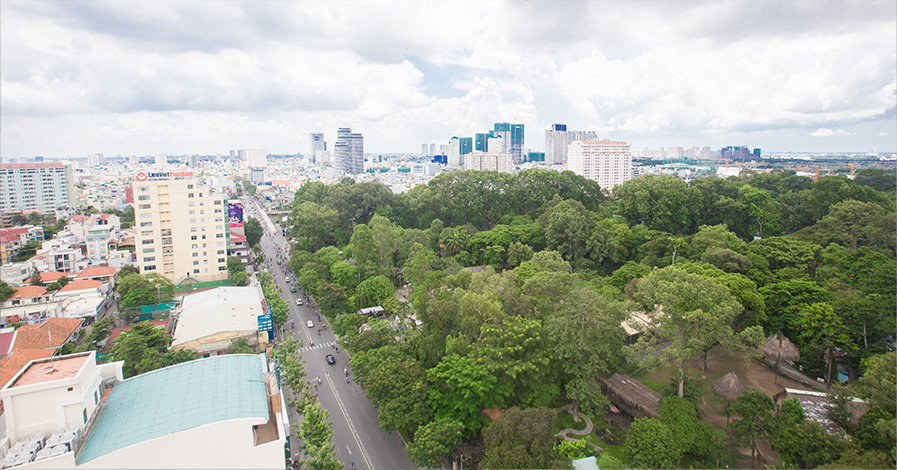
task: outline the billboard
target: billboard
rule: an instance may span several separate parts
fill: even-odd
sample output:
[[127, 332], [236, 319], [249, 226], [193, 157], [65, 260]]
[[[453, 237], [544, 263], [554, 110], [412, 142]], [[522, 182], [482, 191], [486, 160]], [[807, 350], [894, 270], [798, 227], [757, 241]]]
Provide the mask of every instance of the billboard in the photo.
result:
[[228, 203], [228, 210], [229, 226], [230, 228], [239, 227], [243, 227], [243, 208], [242, 203]]

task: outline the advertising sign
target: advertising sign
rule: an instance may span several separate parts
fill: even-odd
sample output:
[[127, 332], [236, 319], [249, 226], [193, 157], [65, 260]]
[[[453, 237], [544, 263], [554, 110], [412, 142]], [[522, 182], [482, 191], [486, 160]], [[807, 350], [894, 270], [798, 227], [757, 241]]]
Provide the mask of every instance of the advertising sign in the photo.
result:
[[258, 331], [273, 331], [273, 319], [272, 314], [264, 314], [257, 317], [258, 325]]
[[243, 208], [242, 203], [228, 203], [228, 207], [229, 227], [233, 228], [236, 227], [243, 227]]

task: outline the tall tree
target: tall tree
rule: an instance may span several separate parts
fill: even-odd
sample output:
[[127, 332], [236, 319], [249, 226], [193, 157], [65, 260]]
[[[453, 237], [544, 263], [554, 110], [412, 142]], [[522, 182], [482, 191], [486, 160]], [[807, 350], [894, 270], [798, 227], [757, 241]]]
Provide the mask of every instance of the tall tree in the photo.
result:
[[5, 302], [10, 298], [16, 293], [16, 289], [11, 286], [6, 282], [0, 279], [0, 303]]
[[262, 237], [264, 234], [264, 230], [258, 219], [250, 217], [247, 217], [244, 226], [244, 230], [247, 242], [251, 247], [255, 247], [260, 242]]
[[756, 468], [756, 458], [757, 442], [771, 434], [774, 428], [774, 417], [775, 405], [770, 397], [760, 391], [753, 391], [742, 394], [730, 407], [730, 411], [743, 418], [730, 424], [735, 430], [740, 439], [751, 446], [752, 468]]
[[467, 431], [467, 435], [473, 435], [488, 423], [488, 418], [482, 411], [487, 408], [499, 406], [505, 397], [498, 396], [494, 391], [496, 380], [484, 366], [471, 357], [452, 354], [442, 358], [439, 364], [427, 371], [427, 377], [430, 384], [428, 397], [436, 419], [450, 419], [461, 424]]
[[642, 366], [651, 366], [660, 363], [672, 363], [677, 366], [679, 379], [678, 396], [684, 396], [685, 362], [703, 352], [708, 344], [720, 343], [731, 346], [739, 341], [731, 327], [731, 322], [742, 309], [726, 288], [715, 281], [671, 266], [651, 273], [639, 282], [635, 298], [651, 318], [651, 323], [635, 344], [625, 348], [631, 359]]
[[297, 437], [300, 441], [299, 447], [307, 457], [302, 463], [309, 468], [317, 470], [337, 470], [343, 468], [342, 464], [335, 456], [335, 447], [332, 441], [333, 436], [332, 423], [328, 422], [329, 412], [320, 406], [317, 400], [312, 404], [307, 405], [301, 412], [303, 416], [300, 424], [293, 424]]
[[845, 327], [830, 305], [826, 303], [816, 303], [805, 306], [799, 313], [800, 336], [806, 344], [811, 345], [824, 354], [827, 366], [826, 384], [830, 387], [832, 383], [832, 371], [834, 363], [834, 349], [839, 346], [845, 346], [849, 340], [847, 336]]
[[451, 419], [439, 419], [418, 429], [414, 436], [414, 440], [406, 446], [406, 454], [415, 464], [422, 467], [435, 468], [441, 466], [445, 460], [462, 441], [462, 435], [464, 427], [461, 423]]
[[483, 432], [485, 448], [485, 456], [480, 465], [487, 469], [504, 468], [527, 469], [560, 468], [565, 465], [554, 446], [553, 431], [557, 416], [553, 409], [541, 408], [533, 408], [521, 409], [514, 407], [502, 412]]
[[661, 469], [678, 468], [684, 451], [675, 444], [670, 428], [660, 420], [652, 418], [637, 418], [632, 422], [627, 433], [625, 443], [626, 451], [635, 463], [641, 467]]

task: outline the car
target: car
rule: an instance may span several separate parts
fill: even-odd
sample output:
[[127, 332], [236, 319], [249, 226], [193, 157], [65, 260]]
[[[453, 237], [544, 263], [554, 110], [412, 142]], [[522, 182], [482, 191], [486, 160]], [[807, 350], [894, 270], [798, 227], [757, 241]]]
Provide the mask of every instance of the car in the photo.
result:
[[326, 362], [331, 365], [335, 364], [335, 357], [331, 354], [326, 354], [325, 357]]
[[276, 262], [277, 265], [280, 265], [281, 264], [281, 260], [279, 259], [277, 259]]
[[290, 292], [295, 294], [296, 290], [295, 286], [291, 286], [290, 288]]
[[306, 326], [309, 328], [313, 328], [314, 326], [313, 321], [309, 320], [306, 322]]
[[302, 299], [296, 299], [296, 305], [298, 306], [302, 306], [303, 304], [303, 303]]

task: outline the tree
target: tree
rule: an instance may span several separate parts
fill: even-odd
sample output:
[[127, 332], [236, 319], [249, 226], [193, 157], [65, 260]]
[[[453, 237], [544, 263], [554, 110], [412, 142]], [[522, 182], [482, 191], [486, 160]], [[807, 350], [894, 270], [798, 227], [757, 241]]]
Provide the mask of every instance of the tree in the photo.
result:
[[145, 305], [154, 304], [160, 302], [164, 302], [172, 298], [174, 287], [170, 280], [154, 273], [144, 275], [136, 274], [130, 274], [120, 278], [116, 286], [116, 291], [121, 297], [120, 305], [122, 309], [131, 309]]
[[94, 323], [91, 327], [91, 332], [84, 338], [83, 343], [87, 349], [91, 349], [96, 350], [98, 347], [97, 343], [101, 342], [108, 337], [115, 325], [114, 317], [108, 316]]
[[242, 260], [238, 257], [234, 256], [229, 256], [226, 260], [226, 265], [228, 272], [232, 275], [238, 272], [245, 272], [245, 265]]
[[386, 302], [394, 299], [395, 285], [385, 276], [379, 275], [364, 280], [356, 287], [356, 297], [358, 308], [382, 305]]
[[677, 468], [682, 458], [682, 450], [675, 445], [672, 432], [667, 425], [657, 419], [651, 418], [636, 418], [630, 426], [625, 441], [625, 449], [635, 464], [649, 468], [664, 469]]
[[123, 369], [124, 377], [127, 378], [153, 370], [163, 366], [162, 357], [162, 351], [166, 350], [170, 344], [172, 339], [170, 335], [163, 330], [152, 325], [149, 321], [133, 324], [129, 330], [125, 331], [118, 337], [110, 352], [111, 360], [116, 361], [124, 361]]
[[731, 322], [742, 309], [726, 288], [715, 281], [672, 266], [654, 271], [639, 282], [635, 297], [652, 321], [634, 345], [626, 347], [626, 352], [632, 360], [643, 366], [651, 366], [660, 363], [673, 363], [677, 365], [679, 380], [678, 396], [684, 396], [684, 362], [701, 354], [708, 346], [718, 342], [727, 347], [732, 347], [738, 343], [738, 338], [732, 330]]
[[71, 281], [67, 276], [61, 276], [60, 278], [46, 286], [47, 291], [55, 291], [60, 289], [66, 285]]
[[464, 426], [460, 423], [451, 419], [438, 419], [438, 420], [421, 427], [417, 431], [414, 436], [414, 440], [406, 446], [406, 453], [409, 459], [417, 465], [423, 467], [437, 467], [442, 465], [445, 460], [462, 441], [462, 437]]
[[29, 259], [34, 256], [36, 252], [40, 247], [38, 243], [33, 241], [29, 241], [20, 247], [16, 254], [12, 258], [12, 262], [20, 262], [25, 261]]
[[845, 346], [849, 340], [847, 336], [845, 327], [830, 305], [826, 303], [816, 303], [805, 306], [799, 313], [800, 337], [806, 344], [811, 345], [824, 353], [827, 366], [826, 383], [830, 388], [832, 381], [832, 370], [834, 363], [834, 349], [839, 346]]
[[317, 470], [337, 470], [343, 467], [342, 463], [335, 458], [335, 448], [332, 440], [333, 434], [332, 423], [328, 422], [329, 412], [321, 406], [317, 401], [304, 407], [301, 412], [302, 416], [301, 424], [293, 424], [297, 437], [300, 441], [299, 447], [307, 457], [302, 463], [309, 468]]
[[493, 393], [496, 381], [484, 366], [471, 357], [452, 354], [446, 356], [434, 367], [427, 371], [429, 386], [428, 401], [437, 419], [450, 419], [461, 424], [467, 431], [467, 435], [473, 435], [488, 423], [488, 418], [482, 410], [500, 405], [501, 398]]
[[257, 219], [249, 217], [245, 219], [244, 227], [244, 231], [248, 245], [251, 247], [256, 247], [261, 240], [264, 234], [264, 230], [261, 224]]
[[814, 282], [796, 279], [792, 279], [765, 285], [757, 290], [763, 295], [768, 319], [768, 330], [772, 332], [781, 331], [786, 337], [797, 338], [800, 327], [798, 312], [806, 305], [827, 301], [830, 296], [828, 290]]
[[860, 247], [865, 246], [888, 255], [893, 258], [896, 246], [893, 235], [897, 228], [897, 217], [892, 211], [887, 211], [877, 204], [863, 202], [852, 200], [847, 200], [831, 206], [828, 214], [819, 223], [800, 232], [799, 235], [808, 237], [823, 246], [833, 242], [854, 250]]
[[16, 293], [16, 289], [11, 286], [3, 280], [0, 280], [0, 303], [6, 302], [10, 298]]
[[620, 200], [620, 213], [633, 225], [644, 223], [650, 229], [663, 231], [675, 234], [684, 234], [697, 230], [696, 217], [696, 207], [692, 202], [699, 199], [699, 191], [695, 188], [691, 188], [682, 180], [671, 175], [654, 176], [646, 175], [642, 177], [632, 179], [614, 188], [614, 196]]
[[234, 286], [247, 286], [249, 282], [249, 278], [248, 274], [244, 271], [239, 271], [241, 272], [236, 272], [231, 274], [230, 279]]
[[897, 352], [892, 351], [888, 353], [870, 357], [862, 363], [866, 373], [859, 379], [859, 384], [864, 396], [869, 400], [872, 406], [880, 408], [893, 417], [897, 412]]
[[225, 352], [228, 354], [258, 354], [258, 348], [249, 345], [245, 338], [241, 338], [236, 341], [232, 342], [228, 347]]
[[565, 466], [567, 462], [563, 461], [554, 446], [553, 431], [557, 416], [554, 410], [543, 408], [532, 408], [522, 409], [513, 407], [502, 412], [483, 432], [485, 456], [480, 465], [485, 469], [502, 468], [529, 469], [558, 468]]
[[817, 421], [803, 421], [796, 424], [778, 427], [773, 434], [771, 442], [774, 450], [778, 453], [782, 463], [788, 467], [810, 469], [837, 460], [846, 443], [838, 437], [827, 433]]
[[327, 242], [334, 241], [340, 217], [337, 211], [329, 207], [312, 202], [306, 201], [293, 208], [289, 216], [290, 226], [287, 234], [298, 239], [299, 246], [310, 251], [317, 251]]
[[343, 290], [350, 295], [354, 294], [355, 288], [359, 282], [358, 271], [357, 267], [346, 261], [334, 263], [330, 268], [330, 278], [332, 282], [342, 287]]
[[869, 187], [878, 191], [893, 193], [897, 187], [897, 175], [878, 168], [868, 168], [857, 171], [854, 181], [858, 184], [864, 186]]
[[681, 454], [689, 453], [696, 445], [699, 438], [699, 423], [695, 406], [687, 398], [673, 397], [663, 398], [660, 405], [661, 422], [669, 428], [671, 435], [671, 444], [676, 447]]
[[322, 282], [317, 289], [316, 297], [318, 305], [322, 314], [329, 318], [337, 318], [342, 316], [341, 314], [349, 312], [354, 309], [349, 305], [349, 299], [343, 287], [339, 285], [325, 282]]
[[341, 338], [346, 338], [351, 337], [359, 333], [359, 330], [366, 320], [364, 316], [354, 313], [344, 313], [346, 314], [339, 315], [332, 323], [334, 333]]
[[742, 394], [730, 407], [730, 411], [743, 418], [730, 424], [735, 428], [736, 433], [743, 442], [751, 446], [752, 468], [756, 468], [756, 457], [757, 441], [763, 439], [769, 435], [774, 428], [774, 417], [775, 405], [770, 397], [760, 391], [753, 391]]
[[585, 256], [592, 223], [590, 214], [580, 202], [573, 200], [567, 200], [558, 203], [548, 210], [538, 219], [538, 223], [545, 229], [545, 235], [548, 247], [557, 250], [572, 266], [576, 266], [581, 257]]

